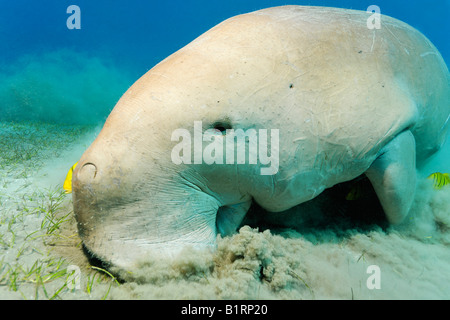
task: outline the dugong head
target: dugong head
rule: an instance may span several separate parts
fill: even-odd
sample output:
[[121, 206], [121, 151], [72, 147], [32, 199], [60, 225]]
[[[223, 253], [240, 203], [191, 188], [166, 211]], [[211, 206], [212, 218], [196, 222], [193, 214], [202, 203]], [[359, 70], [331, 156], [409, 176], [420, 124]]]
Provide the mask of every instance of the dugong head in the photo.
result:
[[[161, 62], [130, 87], [111, 112], [98, 136], [81, 158], [73, 174], [73, 202], [80, 236], [87, 251], [104, 262], [127, 269], [135, 267], [139, 260], [146, 257], [173, 256], [188, 245], [199, 249], [214, 248], [218, 233], [225, 234], [236, 230], [250, 206], [254, 189], [259, 188], [257, 198], [271, 198], [272, 175], [278, 170], [278, 164], [271, 142], [276, 140], [276, 131], [264, 131], [266, 144], [265, 161], [250, 161], [255, 152], [247, 149], [261, 129], [278, 128], [277, 117], [269, 110], [265, 120], [260, 117], [272, 103], [266, 99], [273, 89], [265, 89], [264, 71], [270, 61], [261, 53], [262, 59], [252, 50], [242, 57], [242, 48], [251, 39], [251, 34], [230, 44], [224, 28], [210, 32]], [[288, 81], [278, 83], [287, 94], [290, 90]], [[245, 152], [246, 159], [238, 164], [240, 150]], [[231, 138], [235, 145], [228, 144], [225, 151], [225, 139]], [[223, 154], [216, 148], [223, 145]], [[274, 74], [274, 82], [281, 75]]]

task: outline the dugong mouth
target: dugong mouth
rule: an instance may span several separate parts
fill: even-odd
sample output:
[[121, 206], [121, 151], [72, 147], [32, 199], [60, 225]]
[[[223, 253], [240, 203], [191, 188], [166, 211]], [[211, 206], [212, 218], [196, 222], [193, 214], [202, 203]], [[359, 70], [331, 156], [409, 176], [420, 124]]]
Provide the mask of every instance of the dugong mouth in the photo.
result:
[[219, 206], [216, 199], [200, 191], [190, 194], [186, 191], [177, 199], [170, 198], [170, 201], [164, 197], [167, 193], [157, 191], [154, 197], [150, 197], [144, 192], [138, 193], [133, 188], [122, 182], [119, 189], [116, 185], [109, 183], [110, 179], [101, 182], [102, 173], [97, 170], [97, 166], [88, 162], [78, 170], [74, 170], [73, 187], [72, 193], [74, 209], [79, 235], [82, 241], [85, 252], [90, 260], [105, 267], [116, 267], [126, 270], [131, 270], [137, 268], [138, 264], [148, 259], [171, 259], [178, 255], [183, 248], [190, 247], [197, 249], [210, 250], [215, 248], [217, 232], [216, 227], [216, 217]]
[[[82, 241], [84, 252], [92, 263], [98, 264], [108, 269], [112, 267], [128, 271], [139, 268], [139, 265], [153, 259], [161, 259], [174, 260], [186, 247], [202, 250], [209, 250], [213, 251], [216, 247], [216, 231], [214, 218], [212, 218], [208, 226], [200, 231], [177, 235], [176, 232], [162, 234], [158, 233], [158, 229], [163, 230], [159, 223], [153, 222], [152, 227], [140, 218], [146, 213], [141, 211], [135, 211], [128, 205], [125, 211], [123, 207], [109, 209], [105, 214], [99, 213], [106, 210], [94, 211], [80, 211], [80, 206], [78, 201], [76, 213], [79, 234]], [[100, 216], [95, 218], [87, 218], [91, 221], [79, 217], [87, 217]]]

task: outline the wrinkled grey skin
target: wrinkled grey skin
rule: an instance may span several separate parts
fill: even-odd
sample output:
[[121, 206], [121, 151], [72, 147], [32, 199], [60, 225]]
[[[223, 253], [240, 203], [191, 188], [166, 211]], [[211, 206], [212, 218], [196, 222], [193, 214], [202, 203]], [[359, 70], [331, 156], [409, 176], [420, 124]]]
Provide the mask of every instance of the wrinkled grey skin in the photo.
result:
[[[326, 188], [366, 173], [373, 185], [390, 223], [400, 223], [408, 213], [415, 192], [416, 162], [422, 163], [442, 145], [447, 131], [450, 105], [449, 74], [444, 61], [434, 46], [419, 32], [406, 24], [383, 15], [380, 29], [369, 29], [366, 23], [369, 13], [342, 9], [287, 6], [263, 10], [231, 18], [210, 30], [151, 69], [126, 92], [114, 108], [97, 138], [81, 158], [73, 176], [73, 201], [80, 235], [86, 248], [99, 259], [130, 271], [147, 257], [174, 256], [184, 247], [214, 248], [217, 232], [230, 233], [239, 225], [253, 200], [266, 210], [276, 212], [288, 209], [317, 196]], [[202, 121], [204, 130], [214, 127], [218, 122], [234, 128], [279, 129], [279, 171], [274, 175], [260, 175], [261, 165], [173, 164], [170, 153], [177, 142], [171, 141], [171, 133], [178, 128], [192, 130], [194, 121]]]

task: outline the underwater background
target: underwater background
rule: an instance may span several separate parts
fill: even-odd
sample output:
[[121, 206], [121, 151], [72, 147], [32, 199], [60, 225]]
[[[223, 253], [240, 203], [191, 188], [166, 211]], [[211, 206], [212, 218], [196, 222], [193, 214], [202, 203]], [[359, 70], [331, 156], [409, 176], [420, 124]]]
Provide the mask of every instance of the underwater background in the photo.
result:
[[[129, 283], [120, 284], [108, 271], [90, 266], [82, 255], [71, 208], [71, 197], [63, 193], [62, 184], [67, 172], [93, 140], [118, 99], [136, 80], [160, 61], [218, 23], [232, 16], [268, 7], [290, 4], [340, 7], [365, 11], [371, 5], [378, 5], [382, 13], [406, 22], [427, 36], [450, 65], [450, 0], [414, 1], [388, 0], [304, 0], [191, 0], [162, 1], [118, 0], [16, 0], [1, 1], [0, 20], [0, 299], [208, 298], [254, 299], [325, 298], [353, 299], [424, 298], [450, 299], [450, 188], [435, 191], [428, 179], [419, 182], [415, 205], [407, 224], [388, 232], [380, 226], [360, 227], [336, 226], [330, 229], [284, 230], [276, 233], [245, 227], [235, 236], [222, 239], [215, 255], [188, 257], [171, 266], [151, 262]], [[448, 140], [443, 149], [425, 168], [424, 177], [435, 171], [450, 172], [450, 145]], [[383, 271], [383, 289], [367, 290], [367, 266], [372, 264], [380, 265]], [[81, 11], [81, 29], [69, 29], [66, 23], [71, 13], [65, 12], [70, 5], [77, 5]], [[73, 270], [81, 270], [80, 278], [73, 278]]]

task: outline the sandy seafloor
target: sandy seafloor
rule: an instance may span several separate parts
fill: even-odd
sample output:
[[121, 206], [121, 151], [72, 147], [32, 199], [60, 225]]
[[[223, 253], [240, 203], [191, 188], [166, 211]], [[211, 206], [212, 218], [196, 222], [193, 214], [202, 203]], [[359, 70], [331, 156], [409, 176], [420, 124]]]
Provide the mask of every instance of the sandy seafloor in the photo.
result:
[[[63, 193], [62, 184], [67, 171], [93, 140], [99, 128], [36, 123], [22, 123], [2, 122], [0, 129], [0, 299], [413, 299], [450, 299], [450, 188], [434, 190], [429, 179], [420, 178], [413, 208], [405, 222], [396, 228], [372, 224], [354, 226], [350, 223], [316, 224], [309, 222], [309, 227], [268, 229], [245, 226], [234, 236], [218, 239], [217, 252], [201, 254], [186, 250], [180, 258], [170, 264], [160, 261], [147, 261], [137, 273], [122, 275], [129, 280], [120, 284], [104, 271], [92, 268], [82, 253], [72, 210], [71, 196]], [[378, 266], [380, 271], [380, 289], [369, 289], [367, 283], [371, 264]], [[70, 270], [80, 270], [79, 279], [74, 277]]]

